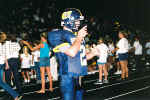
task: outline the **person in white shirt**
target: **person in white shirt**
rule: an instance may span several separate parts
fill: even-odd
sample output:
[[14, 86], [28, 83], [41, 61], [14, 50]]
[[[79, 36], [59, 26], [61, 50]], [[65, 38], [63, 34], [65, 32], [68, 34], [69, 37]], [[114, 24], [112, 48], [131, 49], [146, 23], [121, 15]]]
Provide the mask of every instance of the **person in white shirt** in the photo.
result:
[[14, 99], [15, 100], [20, 100], [21, 98], [18, 93], [11, 88], [7, 83], [3, 81], [3, 74], [5, 68], [6, 70], [9, 69], [9, 65], [8, 64], [6, 52], [7, 52], [6, 49], [6, 45], [4, 44], [5, 40], [7, 37], [6, 33], [2, 32], [0, 34], [0, 86], [10, 94]]
[[145, 46], [146, 50], [146, 62], [147, 60], [146, 65], [150, 65], [150, 60], [149, 62], [150, 58], [150, 39], [146, 42]]
[[114, 53], [113, 55], [114, 48], [115, 50], [114, 44], [112, 40], [108, 41], [108, 48], [109, 50], [108, 54], [108, 58], [107, 69], [108, 71], [114, 67], [112, 65], [114, 61], [113, 57], [114, 59]]
[[[36, 73], [37, 83], [41, 83], [40, 69], [39, 63], [40, 61], [40, 49], [36, 49], [38, 50], [32, 51], [34, 53], [32, 53], [34, 57], [34, 61]], [[41, 43], [39, 42], [41, 41], [37, 40], [33, 42], [34, 47], [35, 47], [39, 44]]]
[[36, 79], [36, 73], [35, 66], [36, 68], [34, 61], [34, 52], [31, 51], [31, 63], [30, 67], [31, 71], [31, 79]]
[[[36, 79], [37, 76], [39, 75], [40, 76], [40, 72], [39, 73], [37, 72], [37, 67], [39, 66], [36, 63], [38, 63], [39, 62], [40, 51], [39, 50], [36, 50], [31, 52], [31, 55], [32, 55], [32, 61], [31, 61], [31, 73], [32, 75], [31, 75], [31, 78], [33, 78]], [[40, 68], [39, 68], [39, 71], [40, 71]], [[38, 80], [40, 80], [39, 78]], [[37, 74], [39, 74], [37, 75]]]
[[23, 76], [24, 80], [25, 83], [29, 83], [30, 82], [30, 78], [29, 74], [30, 68], [32, 57], [28, 52], [28, 50], [27, 46], [24, 46], [23, 48], [23, 52], [20, 56], [21, 62], [22, 76]]
[[121, 80], [125, 80], [123, 79], [128, 78], [128, 66], [127, 68], [128, 64], [128, 55], [129, 45], [128, 40], [125, 38], [126, 34], [125, 36], [126, 32], [124, 31], [122, 31], [120, 30], [118, 35], [120, 39], [118, 43], [117, 44], [117, 48], [116, 49], [118, 53], [119, 60], [121, 67], [122, 72], [121, 75]]
[[55, 55], [54, 55], [50, 58], [51, 68], [52, 66], [51, 71], [51, 72], [53, 79], [53, 80], [57, 81], [58, 79], [58, 73], [57, 68], [58, 70], [58, 65]]
[[9, 84], [13, 83], [12, 82], [12, 75], [14, 79], [14, 83], [16, 87], [16, 88], [20, 94], [22, 94], [22, 90], [21, 86], [20, 75], [18, 70], [20, 66], [19, 65], [20, 62], [19, 57], [19, 52], [21, 48], [19, 43], [17, 42], [16, 38], [16, 34], [11, 34], [7, 35], [9, 36], [9, 42], [7, 39], [5, 46], [6, 44], [6, 55], [8, 60], [9, 68], [10, 69], [5, 70], [6, 76], [5, 74], [6, 80], [6, 82]]
[[[100, 38], [98, 42], [100, 43], [96, 46], [96, 47], [98, 54], [97, 56], [100, 58], [97, 60], [97, 62], [99, 69], [99, 81], [95, 84], [99, 84], [108, 83], [108, 74], [106, 66], [108, 55], [108, 48], [106, 44], [105, 45], [102, 38]], [[104, 79], [102, 83], [102, 78], [104, 72]]]
[[142, 56], [143, 52], [142, 54], [142, 44], [140, 42], [138, 37], [135, 37], [135, 40], [133, 45], [134, 49], [134, 53], [135, 57], [134, 56], [135, 60], [135, 63], [138, 71], [140, 69], [140, 65], [139, 67], [141, 61], [140, 60]]
[[[115, 55], [115, 66], [117, 67], [117, 71], [113, 74], [117, 75], [122, 73], [121, 70], [120, 62], [119, 61], [118, 50], [115, 50], [113, 51]], [[119, 41], [117, 41], [116, 46], [118, 42]]]

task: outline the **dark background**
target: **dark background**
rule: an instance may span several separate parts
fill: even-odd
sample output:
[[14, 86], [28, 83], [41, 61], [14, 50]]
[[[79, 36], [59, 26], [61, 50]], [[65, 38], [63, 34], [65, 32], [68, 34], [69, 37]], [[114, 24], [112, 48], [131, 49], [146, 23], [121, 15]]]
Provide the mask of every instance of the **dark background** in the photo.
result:
[[63, 2], [61, 4], [57, 4], [60, 6], [63, 5], [63, 7], [74, 7], [81, 8], [85, 9], [86, 13], [88, 13], [90, 15], [98, 15], [103, 18], [110, 19], [115, 18], [115, 17], [119, 18], [120, 22], [123, 24], [133, 25], [134, 26], [146, 32], [150, 32], [150, 27], [149, 29], [150, 23], [150, 0], [64, 0], [58, 0]]
[[[55, 2], [56, 7], [59, 9], [67, 8], [71, 7], [80, 8], [84, 15], [90, 16], [94, 16], [96, 15], [102, 18], [106, 19], [110, 19], [117, 18], [122, 23], [120, 24], [125, 24], [132, 25], [137, 28], [140, 29], [145, 32], [150, 32], [150, 27], [149, 29], [150, 23], [150, 0], [30, 0], [31, 1], [32, 1], [35, 8], [41, 8], [43, 16], [46, 13], [48, 4], [49, 1]], [[8, 15], [11, 10], [16, 8], [17, 7], [22, 5], [29, 0], [4, 0], [0, 0], [0, 21], [3, 22], [6, 20]]]

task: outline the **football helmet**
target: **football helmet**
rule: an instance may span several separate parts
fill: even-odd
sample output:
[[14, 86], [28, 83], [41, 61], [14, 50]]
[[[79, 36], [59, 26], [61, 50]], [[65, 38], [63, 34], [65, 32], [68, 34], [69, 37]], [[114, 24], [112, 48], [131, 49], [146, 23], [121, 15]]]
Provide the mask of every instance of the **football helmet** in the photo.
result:
[[84, 20], [84, 16], [82, 16], [82, 14], [79, 9], [73, 8], [68, 8], [70, 9], [66, 9], [62, 14], [61, 19], [61, 26], [65, 26], [73, 31], [77, 31], [80, 25], [80, 21], [78, 24], [78, 25], [74, 22]]

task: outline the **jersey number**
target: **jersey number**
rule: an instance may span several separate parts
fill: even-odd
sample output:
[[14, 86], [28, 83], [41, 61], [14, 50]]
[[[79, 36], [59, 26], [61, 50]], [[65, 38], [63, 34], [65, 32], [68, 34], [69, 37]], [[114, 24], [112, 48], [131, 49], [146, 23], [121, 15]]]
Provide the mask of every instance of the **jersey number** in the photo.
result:
[[85, 56], [86, 52], [84, 45], [81, 45], [80, 50], [80, 56], [81, 66], [87, 66], [87, 65], [86, 54]]

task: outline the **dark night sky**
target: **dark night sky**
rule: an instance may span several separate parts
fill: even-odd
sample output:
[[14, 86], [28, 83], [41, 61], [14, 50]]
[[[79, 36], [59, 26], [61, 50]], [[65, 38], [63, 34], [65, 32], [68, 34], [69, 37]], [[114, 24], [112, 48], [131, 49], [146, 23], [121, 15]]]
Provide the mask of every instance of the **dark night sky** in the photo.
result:
[[[119, 16], [120, 20], [122, 24], [126, 24], [133, 25], [138, 28], [144, 30], [142, 31], [146, 31], [150, 32], [150, 27], [149, 29], [150, 23], [150, 0], [56, 0], [56, 4], [57, 8], [61, 9], [66, 8], [72, 7], [79, 8], [80, 8], [83, 13], [90, 16], [91, 15], [98, 15], [103, 18], [110, 19], [108, 18], [112, 18], [115, 16]], [[0, 0], [0, 14], [3, 13], [5, 13], [5, 11], [11, 9], [11, 7], [13, 7], [17, 6], [16, 4], [20, 4], [24, 2], [25, 1], [29, 1], [27, 0]], [[40, 0], [31, 0], [35, 2], [42, 0]], [[43, 0], [41, 1], [44, 2], [49, 0]], [[41, 2], [38, 3], [42, 4]], [[17, 3], [15, 2], [17, 1]], [[43, 6], [44, 8], [44, 5]]]
[[120, 20], [122, 24], [126, 24], [133, 25], [133, 26], [138, 28], [144, 31], [150, 32], [150, 27], [149, 29], [150, 23], [150, 0], [58, 0], [57, 3], [58, 6], [59, 4], [59, 7], [74, 7], [84, 9], [85, 13], [91, 15], [98, 15], [102, 17], [107, 19], [108, 18], [113, 18], [115, 16], [119, 16]]

